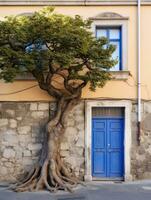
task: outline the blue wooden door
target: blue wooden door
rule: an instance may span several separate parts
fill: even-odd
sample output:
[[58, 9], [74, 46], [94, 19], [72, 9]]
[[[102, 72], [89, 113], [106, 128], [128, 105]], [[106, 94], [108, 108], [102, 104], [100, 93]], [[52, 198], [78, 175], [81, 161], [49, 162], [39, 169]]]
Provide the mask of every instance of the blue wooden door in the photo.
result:
[[122, 118], [93, 118], [92, 121], [92, 176], [95, 177], [109, 179], [123, 179], [124, 173], [124, 119]]

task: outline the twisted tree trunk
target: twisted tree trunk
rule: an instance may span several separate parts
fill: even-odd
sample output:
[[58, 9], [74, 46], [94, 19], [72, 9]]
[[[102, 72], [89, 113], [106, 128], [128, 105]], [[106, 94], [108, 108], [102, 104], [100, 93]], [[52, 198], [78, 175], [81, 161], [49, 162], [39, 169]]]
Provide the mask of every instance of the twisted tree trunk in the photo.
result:
[[76, 185], [79, 182], [77, 178], [65, 164], [61, 159], [60, 154], [60, 146], [63, 135], [64, 135], [66, 122], [68, 115], [69, 112], [74, 106], [78, 101], [79, 99], [78, 97], [70, 100], [65, 100], [63, 96], [58, 102], [57, 111], [55, 116], [52, 120], [48, 122], [47, 127], [47, 136], [44, 143], [41, 156], [39, 161], [32, 171], [26, 178], [15, 186], [14, 190], [17, 191], [36, 191], [44, 188], [52, 192], [56, 191], [58, 189], [62, 189], [70, 191], [72, 191], [72, 185]]

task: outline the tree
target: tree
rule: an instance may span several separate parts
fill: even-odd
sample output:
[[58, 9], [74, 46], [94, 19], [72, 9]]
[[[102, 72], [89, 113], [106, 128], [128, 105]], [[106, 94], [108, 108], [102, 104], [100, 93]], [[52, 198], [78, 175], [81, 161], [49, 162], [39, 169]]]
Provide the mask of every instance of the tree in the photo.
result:
[[[47, 134], [47, 138], [44, 143], [39, 161], [35, 167], [22, 182], [17, 184], [15, 188], [16, 191], [36, 190], [44, 188], [48, 189], [50, 191], [54, 191], [57, 189], [66, 189], [71, 191], [71, 185], [78, 183], [78, 180], [61, 159], [60, 154], [60, 145], [65, 129], [69, 111], [77, 104], [80, 99], [83, 87], [84, 88], [88, 83], [90, 90], [95, 91], [95, 87], [103, 87], [106, 81], [110, 79], [109, 69], [115, 65], [116, 61], [112, 59], [112, 54], [115, 50], [115, 46], [109, 45], [106, 38], [96, 39], [90, 31], [91, 22], [88, 20], [84, 20], [79, 16], [71, 17], [58, 14], [55, 14], [52, 8], [48, 7], [39, 12], [35, 12], [30, 16], [16, 16], [6, 17], [4, 21], [0, 21], [0, 78], [8, 82], [13, 82], [16, 76], [28, 73], [32, 74], [37, 81], [40, 88], [56, 99], [57, 105], [57, 109], [54, 118], [50, 120], [46, 126]], [[60, 84], [59, 88], [56, 83], [56, 78]]]

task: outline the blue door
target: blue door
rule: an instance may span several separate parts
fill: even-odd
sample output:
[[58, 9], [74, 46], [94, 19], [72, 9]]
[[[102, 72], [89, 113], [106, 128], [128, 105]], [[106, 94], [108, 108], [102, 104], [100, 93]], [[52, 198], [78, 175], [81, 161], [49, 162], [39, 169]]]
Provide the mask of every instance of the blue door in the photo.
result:
[[95, 177], [106, 179], [123, 179], [124, 175], [124, 119], [122, 118], [93, 118], [92, 121], [92, 176]]

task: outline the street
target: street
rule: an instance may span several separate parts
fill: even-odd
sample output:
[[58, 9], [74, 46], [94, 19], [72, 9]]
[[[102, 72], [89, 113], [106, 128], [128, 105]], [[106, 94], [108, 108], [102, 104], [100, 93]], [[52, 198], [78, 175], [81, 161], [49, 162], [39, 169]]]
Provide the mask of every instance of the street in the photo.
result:
[[56, 193], [50, 193], [46, 191], [34, 192], [30, 192], [16, 193], [10, 190], [7, 190], [5, 186], [0, 185], [0, 200], [150, 200], [151, 198], [151, 181], [136, 181], [138, 182], [120, 183], [121, 182], [114, 183], [108, 182], [110, 183], [95, 182], [89, 183], [85, 186], [80, 185], [76, 188], [72, 194], [67, 192], [60, 191]]

